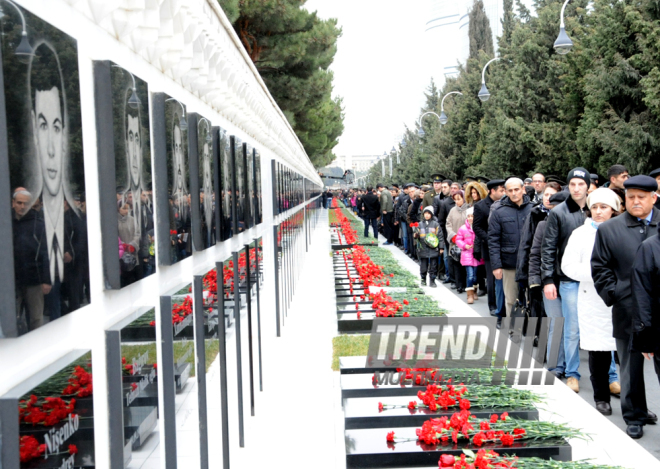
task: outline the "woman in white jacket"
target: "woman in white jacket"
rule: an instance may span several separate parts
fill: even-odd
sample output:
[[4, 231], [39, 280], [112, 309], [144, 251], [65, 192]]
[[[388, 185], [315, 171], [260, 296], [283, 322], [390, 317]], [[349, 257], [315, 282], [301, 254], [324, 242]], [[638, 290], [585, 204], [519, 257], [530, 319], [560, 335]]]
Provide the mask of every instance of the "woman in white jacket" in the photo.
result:
[[584, 225], [574, 230], [570, 237], [563, 256], [561, 268], [565, 274], [579, 283], [578, 306], [578, 319], [580, 335], [580, 348], [589, 351], [589, 361], [590, 377], [593, 387], [596, 407], [603, 415], [611, 415], [610, 392], [621, 392], [611, 352], [617, 349], [612, 333], [613, 329], [611, 307], [607, 306], [596, 291], [591, 273], [591, 258], [597, 230], [600, 224], [617, 215], [620, 209], [620, 199], [611, 189], [599, 188], [590, 194], [586, 201], [591, 215], [585, 220]]

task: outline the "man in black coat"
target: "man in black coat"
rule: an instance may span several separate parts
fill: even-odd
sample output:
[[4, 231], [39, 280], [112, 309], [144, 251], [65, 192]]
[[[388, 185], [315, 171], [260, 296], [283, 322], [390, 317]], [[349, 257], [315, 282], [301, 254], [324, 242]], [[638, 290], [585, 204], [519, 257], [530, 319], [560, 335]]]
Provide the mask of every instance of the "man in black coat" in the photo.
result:
[[[529, 198], [525, 193], [523, 181], [518, 178], [509, 178], [505, 184], [507, 198], [501, 199], [500, 205], [492, 211], [489, 219], [488, 232], [488, 246], [491, 266], [494, 278], [502, 281], [506, 314], [510, 316], [514, 305], [518, 297], [518, 285], [515, 279], [518, 249], [521, 234], [524, 223], [532, 208]], [[499, 316], [498, 321], [499, 325], [503, 316]]]
[[634, 306], [632, 310], [632, 350], [643, 353], [646, 359], [653, 360], [656, 373], [660, 380], [660, 342], [658, 338], [660, 334], [660, 236], [653, 236], [643, 242], [637, 253], [633, 264], [632, 287]]
[[558, 313], [557, 309], [561, 308], [561, 315], [564, 319], [564, 327], [563, 338], [565, 357], [565, 375], [567, 379], [567, 384], [574, 392], [579, 392], [579, 383], [580, 375], [578, 371], [580, 362], [579, 351], [579, 333], [577, 303], [580, 284], [562, 273], [561, 264], [564, 252], [569, 239], [573, 231], [584, 224], [586, 217], [584, 210], [586, 204], [587, 192], [591, 182], [590, 172], [583, 168], [579, 167], [570, 171], [567, 178], [570, 196], [567, 200], [553, 209], [548, 216], [541, 251], [541, 275], [545, 298], [550, 302], [546, 311], [549, 317], [557, 317]]
[[17, 316], [21, 316], [23, 309], [25, 309], [28, 329], [33, 330], [43, 325], [44, 296], [51, 291], [50, 268], [44, 222], [42, 215], [34, 209], [28, 208], [32, 196], [25, 188], [19, 187], [14, 192], [12, 199], [13, 244]]
[[650, 173], [649, 176], [654, 178], [658, 184], [658, 189], [656, 189], [656, 194], [658, 194], [655, 205], [655, 208], [660, 210], [660, 168], [657, 168]]
[[395, 206], [394, 215], [396, 219], [396, 222], [400, 224], [402, 237], [402, 241], [405, 254], [409, 254], [410, 250], [409, 246], [409, 242], [407, 222], [407, 211], [411, 201], [409, 194], [409, 191], [413, 184], [409, 183], [404, 185], [401, 193], [396, 202]]
[[[503, 308], [504, 300], [502, 282], [494, 279], [490, 259], [488, 247], [488, 221], [492, 204], [504, 195], [504, 180], [491, 180], [487, 184], [489, 194], [483, 199], [474, 205], [473, 222], [473, 227], [476, 237], [475, 244], [480, 242], [482, 255], [485, 262], [485, 267], [487, 275], [487, 280], [488, 302], [491, 316], [499, 316]], [[499, 298], [496, 294], [496, 290], [500, 293]]]
[[[450, 190], [449, 195], [444, 198], [439, 204], [439, 209], [437, 213], [437, 218], [443, 234], [443, 239], [445, 246], [449, 246], [447, 235], [446, 223], [448, 215], [452, 208], [456, 205], [453, 196], [461, 190], [461, 184], [447, 181], [450, 185]], [[446, 275], [443, 283], [447, 284], [456, 282], [451, 277], [451, 270], [449, 267], [449, 249], [445, 249], [443, 253], [443, 257]], [[443, 186], [445, 183], [443, 180]]]
[[658, 225], [660, 221], [660, 211], [654, 210], [657, 182], [649, 176], [639, 175], [625, 181], [626, 212], [602, 224], [597, 231], [591, 262], [592, 274], [596, 290], [606, 304], [612, 307], [613, 331], [620, 363], [622, 413], [627, 425], [627, 434], [632, 438], [641, 438], [643, 434], [643, 425], [657, 421], [657, 416], [648, 410], [646, 401], [643, 366], [645, 357], [638, 351], [631, 351], [631, 336], [633, 332], [633, 313], [636, 309], [631, 283], [633, 274], [632, 267], [638, 250], [645, 240], [656, 235]]
[[362, 197], [361, 202], [360, 211], [365, 223], [364, 238], [368, 237], [369, 227], [371, 225], [373, 229], [374, 238], [378, 239], [377, 222], [378, 218], [380, 215], [380, 204], [378, 196], [375, 189], [371, 187], [367, 187], [367, 194]]

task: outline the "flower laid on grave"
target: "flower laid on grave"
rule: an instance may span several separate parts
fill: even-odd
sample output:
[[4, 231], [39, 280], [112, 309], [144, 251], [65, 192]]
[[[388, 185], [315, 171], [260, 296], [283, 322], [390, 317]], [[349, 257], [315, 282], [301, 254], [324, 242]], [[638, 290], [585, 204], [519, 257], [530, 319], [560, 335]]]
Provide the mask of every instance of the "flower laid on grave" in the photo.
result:
[[593, 464], [586, 461], [559, 461], [543, 459], [535, 457], [527, 457], [503, 456], [492, 450], [479, 449], [476, 454], [473, 451], [465, 449], [459, 458], [451, 454], [442, 454], [438, 462], [439, 469], [478, 469], [505, 468], [528, 469], [621, 469], [617, 467]]
[[492, 443], [504, 446], [512, 446], [515, 441], [522, 440], [538, 440], [558, 438], [585, 438], [579, 430], [564, 425], [551, 422], [526, 420], [510, 418], [506, 412], [499, 415], [493, 413], [489, 419], [481, 419], [474, 417], [468, 409], [453, 413], [451, 418], [444, 416], [427, 420], [420, 428], [416, 429], [417, 439], [399, 439], [399, 441], [418, 441], [427, 445], [438, 445], [452, 441], [455, 445], [459, 440], [466, 440], [477, 447], [487, 443]]
[[74, 410], [76, 403], [76, 399], [72, 398], [68, 402], [59, 397], [46, 397], [40, 400], [36, 395], [32, 394], [29, 399], [19, 401], [19, 423], [25, 423], [35, 425], [41, 425], [49, 427], [53, 426], [66, 419]]
[[69, 385], [62, 390], [62, 395], [76, 395], [79, 397], [87, 397], [93, 393], [92, 374], [88, 372], [81, 366], [76, 366], [73, 372], [73, 376], [68, 379]]
[[532, 408], [536, 404], [542, 402], [541, 396], [527, 390], [516, 389], [505, 385], [474, 386], [456, 385], [449, 384], [445, 385], [428, 384], [425, 391], [417, 391], [417, 401], [412, 401], [406, 405], [391, 405], [379, 403], [379, 411], [406, 407], [413, 411], [420, 408], [425, 408], [435, 412], [455, 408], [468, 411], [471, 407], [486, 409], [517, 408]]
[[192, 309], [193, 304], [191, 295], [186, 297], [181, 305], [175, 303], [172, 307], [172, 323], [177, 324], [183, 322], [187, 316], [191, 315], [193, 310]]
[[46, 444], [39, 444], [36, 438], [30, 435], [24, 435], [20, 437], [19, 449], [20, 457], [20, 463], [25, 463], [33, 459], [41, 457], [44, 453], [46, 449]]

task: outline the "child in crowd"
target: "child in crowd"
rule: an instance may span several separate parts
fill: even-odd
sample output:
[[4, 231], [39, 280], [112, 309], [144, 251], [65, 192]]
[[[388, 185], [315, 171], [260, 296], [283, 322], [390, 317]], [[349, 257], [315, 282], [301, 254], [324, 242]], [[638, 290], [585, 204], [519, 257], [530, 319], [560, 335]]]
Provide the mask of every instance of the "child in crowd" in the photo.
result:
[[418, 246], [417, 252], [420, 263], [421, 286], [427, 286], [426, 279], [428, 272], [430, 276], [430, 281], [429, 286], [434, 288], [437, 286], [435, 282], [437, 272], [439, 255], [443, 253], [444, 249], [444, 242], [440, 233], [440, 226], [434, 216], [434, 210], [432, 206], [428, 206], [423, 209], [422, 220], [413, 227], [414, 230], [413, 237], [417, 239]]
[[466, 289], [467, 297], [467, 303], [471, 304], [479, 298], [476, 293], [477, 277], [477, 266], [484, 264], [484, 259], [476, 260], [474, 257], [474, 252], [475, 234], [472, 227], [473, 219], [473, 208], [469, 208], [466, 213], [467, 219], [464, 225], [460, 227], [457, 234], [455, 243], [461, 250], [461, 265], [466, 267], [467, 275], [467, 285]]

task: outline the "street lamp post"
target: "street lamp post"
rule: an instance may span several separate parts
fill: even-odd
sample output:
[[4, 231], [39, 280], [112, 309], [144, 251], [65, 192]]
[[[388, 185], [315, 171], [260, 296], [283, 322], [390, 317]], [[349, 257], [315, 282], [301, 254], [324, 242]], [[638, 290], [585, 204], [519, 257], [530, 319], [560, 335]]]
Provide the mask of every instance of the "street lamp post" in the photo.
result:
[[425, 136], [425, 133], [422, 127], [422, 123], [423, 119], [425, 116], [430, 114], [436, 116], [440, 121], [442, 120], [440, 116], [436, 113], [431, 111], [428, 111], [421, 115], [418, 122], [419, 127], [418, 136], [421, 138]]
[[[22, 27], [21, 40], [14, 52], [20, 62], [28, 64], [34, 55], [35, 55], [34, 50], [30, 44], [27, 35], [26, 21], [22, 11], [19, 7], [10, 0], [6, 0], [6, 4], [7, 3], [16, 9], [21, 19]], [[0, 18], [5, 15], [0, 6]]]
[[565, 0], [562, 7], [560, 17], [560, 31], [558, 36], [554, 44], [554, 48], [557, 53], [561, 55], [565, 55], [569, 53], [573, 46], [573, 42], [572, 41], [567, 34], [565, 30], [564, 15], [565, 9], [570, 0]]
[[482, 83], [481, 88], [478, 94], [479, 99], [483, 102], [486, 102], [490, 97], [490, 93], [485, 83], [485, 73], [488, 67], [492, 62], [500, 60], [501, 59], [497, 57], [487, 62], [482, 71]]
[[441, 113], [439, 117], [440, 123], [440, 124], [444, 126], [447, 122], [448, 120], [447, 116], [444, 111], [444, 100], [449, 96], [454, 94], [463, 95], [461, 92], [457, 91], [453, 91], [443, 96], [441, 103]]

